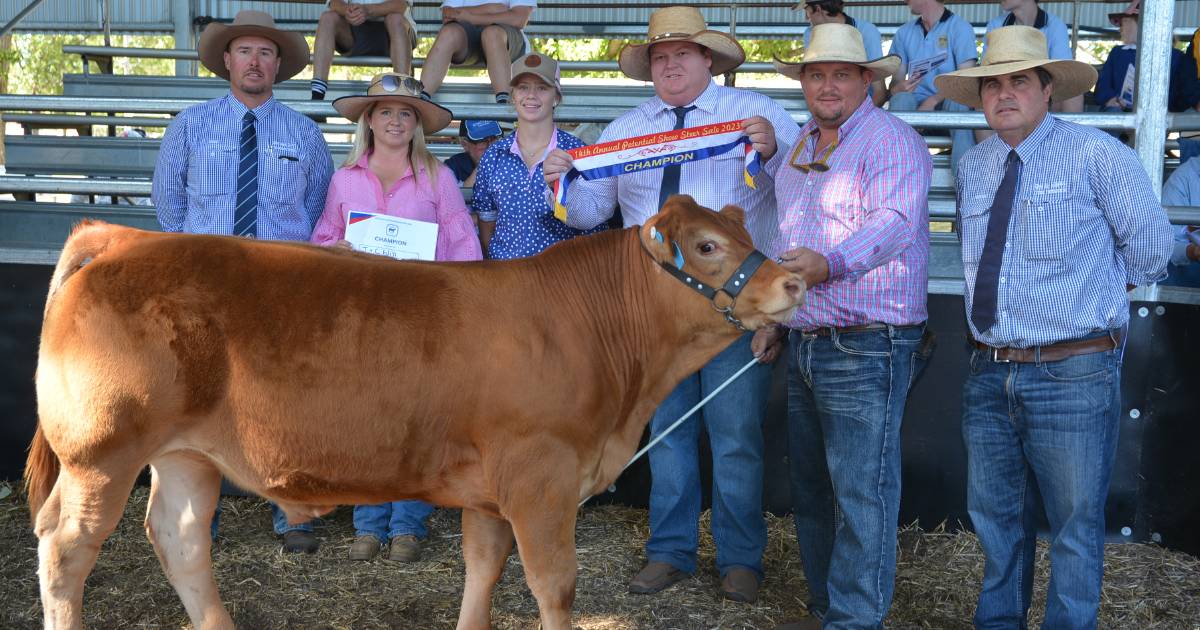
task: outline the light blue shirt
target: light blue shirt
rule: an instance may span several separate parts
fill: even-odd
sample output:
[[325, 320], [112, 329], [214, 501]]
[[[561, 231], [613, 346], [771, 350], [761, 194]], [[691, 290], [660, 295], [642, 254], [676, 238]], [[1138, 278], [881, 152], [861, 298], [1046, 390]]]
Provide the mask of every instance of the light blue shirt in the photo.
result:
[[[877, 27], [872, 23], [866, 20], [858, 19], [845, 15], [846, 23], [858, 29], [862, 36], [866, 54], [868, 60], [874, 60], [883, 57], [881, 35]], [[804, 31], [804, 46], [806, 50], [809, 45], [811, 36], [812, 28], [810, 27]]]
[[[998, 287], [996, 324], [981, 334], [968, 319], [973, 337], [991, 346], [1023, 348], [1081, 338], [1096, 332], [1125, 326], [1129, 317], [1126, 285], [1144, 285], [1164, 279], [1172, 248], [1172, 230], [1134, 151], [1103, 131], [1060, 120], [1049, 114], [1016, 149], [1022, 164], [1008, 229]], [[1003, 177], [1009, 146], [996, 134], [964, 154], [956, 180], [959, 225], [964, 266], [966, 312], [971, 313], [977, 271], [986, 236], [992, 201]]]
[[[1189, 159], [1177, 168], [1163, 185], [1162, 202], [1164, 206], [1183, 206], [1200, 207], [1200, 159]], [[1174, 226], [1174, 245], [1171, 260], [1173, 266], [1170, 272], [1171, 276], [1164, 284], [1175, 284], [1200, 287], [1200, 265], [1188, 258], [1186, 252], [1187, 247], [1190, 242], [1187, 226]]]
[[[1046, 37], [1050, 59], [1073, 59], [1068, 29], [1066, 24], [1057, 16], [1039, 8], [1035, 22], [1033, 26], [1041, 31]], [[1015, 18], [1011, 12], [1007, 12], [992, 19], [986, 24], [986, 32], [990, 32], [999, 27], [1015, 25]], [[983, 49], [986, 53], [986, 36], [985, 36]]]
[[927, 34], [919, 16], [901, 26], [895, 34], [890, 53], [900, 56], [904, 71], [914, 62], [931, 57], [943, 51], [948, 51], [947, 59], [926, 74], [914, 90], [914, 95], [918, 103], [938, 92], [933, 82], [936, 76], [959, 69], [965, 62], [977, 62], [976, 40], [972, 26], [947, 8], [938, 23]]
[[[192, 106], [179, 113], [170, 124], [163, 138], [153, 178], [152, 196], [163, 231], [229, 235], [233, 232], [237, 171], [242, 120], [248, 108], [231, 94]], [[320, 130], [312, 120], [271, 98], [254, 110], [258, 153], [257, 237], [262, 239], [307, 241], [324, 208], [325, 197], [333, 169], [332, 159]]]

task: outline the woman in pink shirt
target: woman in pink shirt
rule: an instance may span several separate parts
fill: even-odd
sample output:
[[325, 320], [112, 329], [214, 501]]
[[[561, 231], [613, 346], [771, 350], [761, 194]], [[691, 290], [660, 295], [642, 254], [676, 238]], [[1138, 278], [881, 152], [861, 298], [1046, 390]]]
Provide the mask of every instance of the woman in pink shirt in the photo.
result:
[[[454, 174], [426, 149], [424, 135], [448, 126], [452, 112], [420, 97], [421, 83], [405, 75], [388, 73], [375, 76], [365, 96], [342, 97], [332, 103], [339, 113], [358, 124], [352, 149], [343, 166], [333, 176], [328, 190], [325, 208], [310, 238], [314, 244], [352, 247], [344, 238], [349, 211], [359, 210], [438, 224], [435, 260], [481, 260], [481, 248]], [[387, 542], [389, 560], [409, 563], [420, 558], [420, 543], [427, 535], [426, 522], [434, 507], [421, 501], [412, 500], [355, 506], [353, 518], [357, 536], [349, 552], [351, 560], [372, 560]]]
[[420, 96], [420, 82], [406, 75], [386, 73], [373, 78], [366, 95], [341, 97], [332, 103], [340, 114], [358, 124], [352, 149], [342, 167], [333, 175], [327, 194], [325, 208], [312, 233], [311, 243], [351, 247], [344, 239], [348, 214], [353, 210], [383, 214], [438, 224], [435, 260], [479, 260], [481, 252], [473, 222], [453, 173], [433, 156], [426, 147], [424, 135], [445, 128], [453, 117], [450, 111]]

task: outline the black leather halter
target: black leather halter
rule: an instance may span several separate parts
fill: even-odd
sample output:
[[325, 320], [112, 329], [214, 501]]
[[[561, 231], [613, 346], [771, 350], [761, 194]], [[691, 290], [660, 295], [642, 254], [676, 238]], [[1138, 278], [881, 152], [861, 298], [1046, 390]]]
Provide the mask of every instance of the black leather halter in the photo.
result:
[[[739, 266], [730, 276], [722, 287], [717, 288], [703, 283], [682, 270], [683, 256], [678, 244], [672, 240], [671, 244], [674, 250], [678, 266], [657, 260], [656, 261], [666, 272], [707, 298], [715, 310], [723, 314], [726, 320], [742, 332], [750, 332], [743, 323], [733, 315], [738, 295], [765, 261], [767, 257], [757, 250], [752, 250]], [[653, 259], [654, 257], [643, 242], [643, 248]], [[723, 294], [728, 303], [719, 303]], [[655, 233], [661, 240], [661, 233]]]

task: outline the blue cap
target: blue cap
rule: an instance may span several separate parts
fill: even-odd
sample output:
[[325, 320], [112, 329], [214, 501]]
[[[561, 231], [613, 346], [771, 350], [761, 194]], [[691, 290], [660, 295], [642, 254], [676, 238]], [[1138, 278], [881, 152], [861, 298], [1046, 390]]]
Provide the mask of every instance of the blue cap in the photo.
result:
[[491, 120], [464, 120], [460, 126], [459, 131], [459, 137], [465, 137], [474, 142], [479, 142], [489, 138], [502, 136], [503, 132], [498, 122]]

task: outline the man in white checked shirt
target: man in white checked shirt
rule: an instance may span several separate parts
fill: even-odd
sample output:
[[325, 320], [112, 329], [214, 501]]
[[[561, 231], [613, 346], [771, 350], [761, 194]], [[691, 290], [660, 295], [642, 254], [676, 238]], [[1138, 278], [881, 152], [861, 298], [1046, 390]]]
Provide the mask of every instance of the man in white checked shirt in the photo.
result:
[[[199, 57], [208, 69], [231, 82], [229, 95], [187, 108], [175, 117], [163, 138], [153, 180], [152, 196], [163, 231], [243, 236], [269, 239], [307, 241], [324, 207], [325, 195], [334, 166], [321, 132], [312, 121], [273, 99], [272, 84], [295, 75], [308, 64], [308, 45], [300, 35], [277, 30], [270, 15], [256, 11], [241, 11], [231, 25], [209, 24], [199, 42]], [[275, 532], [283, 537], [285, 551], [316, 552], [318, 544], [310, 523], [289, 525], [283, 512], [272, 505]], [[214, 538], [219, 511], [213, 521]]]
[[965, 307], [974, 350], [963, 392], [963, 434], [968, 456], [968, 510], [985, 555], [983, 582], [974, 620], [976, 628], [1025, 628], [1031, 601], [1038, 507], [1043, 508], [1049, 524], [1051, 572], [1043, 628], [1096, 628], [1103, 569], [1106, 499], [1119, 430], [1121, 357], [1129, 312], [1128, 289], [1162, 280], [1173, 248], [1171, 227], [1133, 150], [1100, 130], [1056, 119], [1048, 113], [1051, 103], [1064, 101], [1090, 90], [1097, 76], [1092, 66], [1072, 60], [1049, 60], [1045, 35], [1026, 25], [991, 30], [981, 66], [937, 76], [934, 83], [944, 96], [983, 111], [995, 134], [964, 155], [956, 184], [965, 282]]
[[[656, 436], [756, 355], [760, 362], [648, 453], [653, 477], [650, 501], [651, 536], [646, 545], [647, 564], [630, 583], [631, 593], [655, 593], [695, 572], [700, 507], [699, 436], [706, 429], [713, 453], [712, 527], [724, 597], [737, 601], [755, 601], [762, 574], [762, 555], [767, 539], [761, 504], [763, 439], [761, 426], [770, 384], [770, 366], [780, 347], [754, 348], [748, 333], [671, 392], [652, 418], [651, 431]], [[740, 45], [727, 34], [708, 30], [700, 11], [690, 7], [669, 7], [655, 11], [650, 18], [648, 43], [622, 49], [618, 65], [630, 78], [653, 81], [657, 96], [612, 122], [600, 136], [600, 143], [658, 132], [762, 116], [765, 120], [750, 137], [765, 162], [774, 154], [776, 145], [793, 145], [799, 128], [779, 105], [758, 93], [716, 85], [712, 77], [736, 68], [746, 57]], [[566, 194], [567, 224], [584, 230], [608, 220], [619, 205], [626, 226], [638, 225], [657, 212], [665, 198], [674, 193], [690, 194], [699, 204], [717, 210], [730, 203], [746, 210], [747, 226], [758, 249], [765, 250], [778, 230], [772, 178], [760, 172], [752, 189], [744, 181], [744, 152], [732, 151], [706, 160], [591, 181], [575, 180]], [[562, 150], [551, 152], [542, 166], [549, 182], [571, 169], [572, 158]]]

